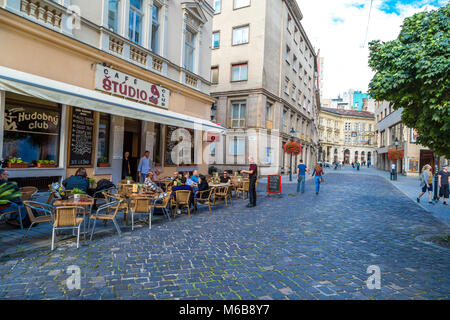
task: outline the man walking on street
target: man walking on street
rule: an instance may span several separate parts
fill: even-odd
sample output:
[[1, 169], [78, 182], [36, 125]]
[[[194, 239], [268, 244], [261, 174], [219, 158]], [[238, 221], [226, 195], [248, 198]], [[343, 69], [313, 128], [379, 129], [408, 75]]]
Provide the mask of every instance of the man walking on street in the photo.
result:
[[249, 197], [250, 203], [246, 206], [249, 207], [255, 207], [256, 205], [256, 190], [257, 170], [257, 166], [254, 162], [253, 158], [249, 156], [248, 160], [250, 164], [250, 166], [249, 170], [241, 170], [241, 173], [245, 173], [249, 174], [250, 181], [249, 192]]
[[149, 157], [150, 153], [149, 151], [145, 151], [144, 155], [141, 159], [138, 166], [138, 174], [140, 183], [144, 183], [147, 173], [151, 168], [151, 160]]
[[303, 160], [300, 160], [300, 163], [297, 168], [297, 182], [298, 180], [297, 187], [297, 194], [301, 188], [301, 193], [304, 193], [305, 191], [305, 180], [306, 172], [310, 173], [309, 172], [309, 169], [307, 168], [305, 164], [303, 164]]
[[447, 205], [447, 200], [449, 197], [449, 179], [448, 164], [444, 164], [441, 171], [439, 173], [439, 185], [440, 191], [439, 195], [444, 197], [443, 202], [444, 205]]

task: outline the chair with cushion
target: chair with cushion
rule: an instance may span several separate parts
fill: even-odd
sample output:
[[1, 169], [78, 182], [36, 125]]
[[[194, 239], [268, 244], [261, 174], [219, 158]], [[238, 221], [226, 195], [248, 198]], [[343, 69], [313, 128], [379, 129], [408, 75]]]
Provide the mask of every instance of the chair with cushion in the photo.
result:
[[47, 204], [34, 201], [24, 201], [24, 205], [27, 211], [27, 213], [31, 223], [25, 235], [21, 238], [20, 244], [26, 238], [30, 230], [35, 224], [42, 223], [53, 223], [54, 219], [54, 207]]
[[54, 251], [55, 233], [57, 230], [70, 229], [74, 230], [77, 229], [77, 248], [79, 248], [79, 240], [81, 224], [84, 219], [82, 218], [78, 218], [76, 214], [85, 209], [81, 207], [77, 206], [63, 206], [56, 208], [55, 220], [53, 224], [52, 237], [51, 250]]
[[[121, 236], [121, 232], [119, 227], [115, 218], [120, 208], [121, 201], [116, 201], [110, 202], [101, 206], [97, 209], [96, 213], [90, 216], [88, 228], [89, 231], [91, 219], [92, 221], [93, 219], [93, 227], [91, 233], [90, 239], [92, 242], [92, 238], [95, 230], [97, 220], [110, 221], [112, 221], [117, 231], [119, 236]], [[111, 212], [111, 208], [113, 211], [112, 215]]]

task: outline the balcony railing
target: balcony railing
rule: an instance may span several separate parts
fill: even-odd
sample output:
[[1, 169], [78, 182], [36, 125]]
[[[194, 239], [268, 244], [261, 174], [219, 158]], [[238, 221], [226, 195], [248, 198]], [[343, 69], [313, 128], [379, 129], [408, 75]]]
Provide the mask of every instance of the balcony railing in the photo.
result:
[[51, 6], [46, 3], [41, 1], [37, 1], [21, 0], [20, 6], [20, 10], [27, 15], [35, 19], [59, 29], [61, 29], [62, 11], [59, 10]]

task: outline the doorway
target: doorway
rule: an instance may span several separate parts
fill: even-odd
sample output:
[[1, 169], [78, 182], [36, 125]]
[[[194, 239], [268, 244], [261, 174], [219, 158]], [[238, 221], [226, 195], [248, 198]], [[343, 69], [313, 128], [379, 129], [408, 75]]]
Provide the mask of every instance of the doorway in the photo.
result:
[[123, 154], [128, 151], [130, 154], [130, 167], [132, 174], [133, 180], [138, 181], [137, 170], [139, 162], [140, 157], [141, 135], [141, 122], [140, 120], [125, 118], [124, 123], [124, 131], [123, 150]]
[[420, 150], [420, 172], [422, 172], [422, 170], [423, 166], [427, 164], [431, 165], [433, 174], [435, 174], [435, 161], [434, 154], [432, 151], [428, 150]]

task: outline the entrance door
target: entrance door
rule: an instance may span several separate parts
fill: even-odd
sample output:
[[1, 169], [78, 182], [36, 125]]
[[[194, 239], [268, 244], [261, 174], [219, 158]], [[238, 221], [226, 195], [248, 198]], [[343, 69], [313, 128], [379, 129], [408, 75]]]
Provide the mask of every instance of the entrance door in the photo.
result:
[[423, 166], [427, 164], [431, 165], [433, 174], [434, 174], [435, 166], [435, 164], [434, 153], [428, 150], [420, 150], [420, 173], [422, 170]]
[[138, 181], [137, 170], [139, 161], [142, 155], [140, 154], [141, 136], [141, 121], [133, 119], [125, 118], [124, 132], [123, 153], [130, 152], [130, 165], [132, 176], [135, 181]]

